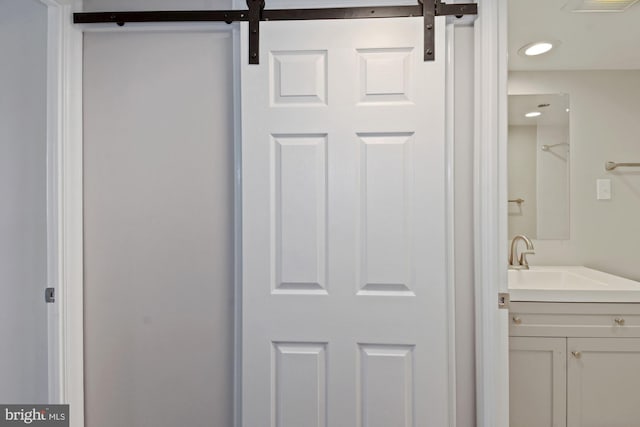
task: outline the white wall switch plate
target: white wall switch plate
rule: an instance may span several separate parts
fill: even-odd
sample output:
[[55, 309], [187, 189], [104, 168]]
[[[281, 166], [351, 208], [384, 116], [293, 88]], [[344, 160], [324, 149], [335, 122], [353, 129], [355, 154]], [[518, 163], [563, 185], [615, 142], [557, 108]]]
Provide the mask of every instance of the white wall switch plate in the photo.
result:
[[597, 200], [611, 200], [611, 179], [597, 179]]

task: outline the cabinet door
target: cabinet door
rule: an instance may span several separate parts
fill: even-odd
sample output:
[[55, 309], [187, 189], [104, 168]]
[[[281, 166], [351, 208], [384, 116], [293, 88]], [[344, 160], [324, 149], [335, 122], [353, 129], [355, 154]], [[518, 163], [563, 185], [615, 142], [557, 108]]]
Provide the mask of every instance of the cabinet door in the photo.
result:
[[569, 338], [568, 343], [568, 427], [621, 427], [636, 426], [640, 424], [640, 394], [638, 390], [640, 383], [640, 338]]
[[510, 427], [566, 427], [566, 338], [510, 337]]

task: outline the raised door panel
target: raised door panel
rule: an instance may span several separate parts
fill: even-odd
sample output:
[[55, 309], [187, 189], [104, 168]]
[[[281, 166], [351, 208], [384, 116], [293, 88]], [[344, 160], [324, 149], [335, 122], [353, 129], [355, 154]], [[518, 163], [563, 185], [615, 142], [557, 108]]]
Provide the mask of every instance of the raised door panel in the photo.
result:
[[413, 381], [413, 346], [377, 345], [367, 345], [361, 344], [358, 362], [359, 366], [358, 379], [359, 386], [358, 393], [358, 427], [410, 427], [414, 426], [413, 416], [415, 399]]
[[411, 211], [413, 180], [412, 133], [397, 133], [395, 134], [360, 134], [361, 145], [360, 164], [361, 175], [360, 184], [360, 195], [361, 201], [359, 222], [361, 227], [361, 262], [359, 295], [414, 295], [410, 281], [413, 261], [410, 240], [413, 217]]
[[327, 421], [326, 412], [327, 408], [326, 399], [326, 343], [273, 343], [273, 358], [274, 362], [272, 380], [273, 395], [272, 400], [272, 426], [279, 427], [327, 427]]
[[272, 135], [273, 162], [272, 169], [274, 175], [271, 180], [274, 186], [272, 206], [275, 206], [274, 223], [275, 282], [273, 293], [327, 294], [326, 277], [326, 199], [327, 193], [326, 166], [327, 135], [293, 135]]
[[568, 427], [627, 427], [640, 425], [640, 394], [637, 389], [640, 384], [640, 339], [634, 338], [568, 338]]
[[297, 50], [295, 51], [274, 51], [270, 52], [271, 79], [270, 83], [271, 99], [271, 105], [275, 107], [324, 106], [327, 102], [327, 50]]
[[510, 387], [510, 427], [564, 427], [566, 423], [566, 338], [510, 337], [510, 365], [509, 369]]

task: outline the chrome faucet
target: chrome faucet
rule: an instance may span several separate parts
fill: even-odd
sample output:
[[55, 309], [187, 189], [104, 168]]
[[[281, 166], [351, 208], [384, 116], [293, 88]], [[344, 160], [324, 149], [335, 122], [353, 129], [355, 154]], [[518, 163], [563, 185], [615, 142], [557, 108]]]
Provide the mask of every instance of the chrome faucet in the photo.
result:
[[[532, 242], [527, 236], [523, 235], [516, 235], [511, 242], [511, 246], [509, 258], [509, 269], [516, 270], [525, 270], [529, 269], [528, 262], [526, 256], [530, 254], [535, 254], [534, 247]], [[526, 250], [521, 253], [519, 257], [517, 251], [517, 244], [519, 240], [525, 241], [526, 246]], [[517, 264], [515, 263], [517, 259]]]

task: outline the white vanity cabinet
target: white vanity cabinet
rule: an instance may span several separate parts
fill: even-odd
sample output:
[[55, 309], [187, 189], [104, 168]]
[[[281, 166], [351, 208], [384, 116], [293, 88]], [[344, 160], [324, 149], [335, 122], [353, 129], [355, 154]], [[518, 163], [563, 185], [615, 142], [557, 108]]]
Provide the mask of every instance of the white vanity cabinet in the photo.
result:
[[640, 304], [572, 303], [552, 303], [512, 302], [510, 309], [510, 427], [548, 426], [553, 427], [623, 427], [640, 426]]

